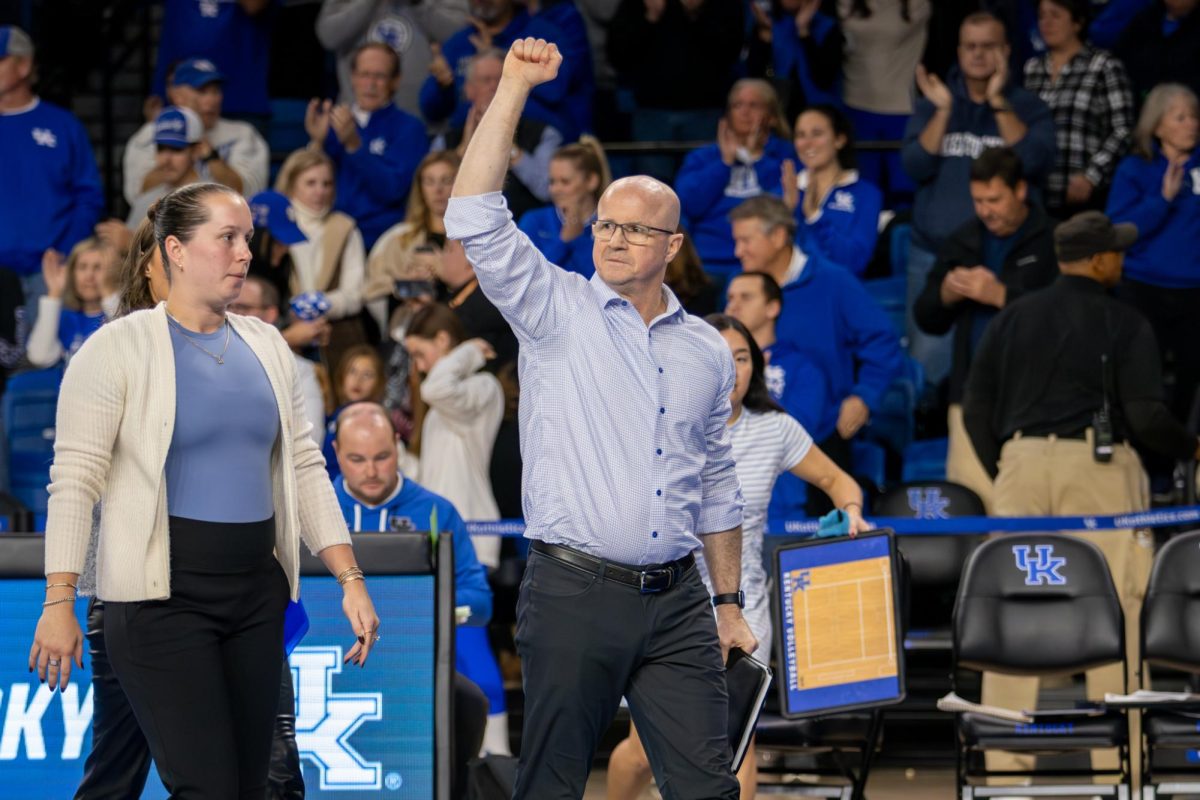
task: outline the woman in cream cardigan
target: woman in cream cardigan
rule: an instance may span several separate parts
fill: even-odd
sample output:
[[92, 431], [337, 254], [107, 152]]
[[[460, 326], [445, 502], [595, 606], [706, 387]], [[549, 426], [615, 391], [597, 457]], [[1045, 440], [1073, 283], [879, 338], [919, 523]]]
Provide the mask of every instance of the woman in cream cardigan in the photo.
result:
[[217, 184], [192, 184], [164, 197], [155, 208], [155, 235], [171, 285], [166, 303], [109, 323], [90, 338], [69, 365], [60, 393], [46, 535], [47, 598], [30, 653], [30, 667], [54, 688], [68, 685], [72, 663], [82, 663], [82, 634], [72, 606], [89, 541], [94, 504], [104, 501], [97, 548], [97, 596], [105, 602], [104, 624], [108, 653], [171, 796], [262, 797], [265, 791], [283, 648], [283, 614], [289, 598], [298, 598], [299, 539], [319, 555], [344, 588], [343, 608], [357, 640], [345, 660], [364, 665], [380, 626], [319, 453], [308, 434], [291, 353], [276, 330], [255, 319], [224, 313], [239, 292], [250, 260], [251, 213], [240, 194]]

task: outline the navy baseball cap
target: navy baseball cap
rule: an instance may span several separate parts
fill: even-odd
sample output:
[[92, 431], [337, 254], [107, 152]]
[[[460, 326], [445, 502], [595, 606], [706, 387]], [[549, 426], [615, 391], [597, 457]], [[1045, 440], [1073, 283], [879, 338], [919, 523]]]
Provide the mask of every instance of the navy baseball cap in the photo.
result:
[[249, 203], [255, 226], [259, 228], [266, 228], [275, 239], [288, 246], [307, 241], [307, 237], [300, 229], [295, 220], [295, 212], [288, 198], [281, 193], [273, 190], [267, 190], [257, 194], [250, 199]]
[[12, 56], [23, 57], [31, 57], [35, 54], [32, 41], [25, 31], [14, 25], [0, 26], [0, 58]]
[[198, 142], [202, 138], [203, 128], [202, 122], [195, 112], [187, 108], [170, 106], [159, 112], [154, 125], [155, 141], [156, 145], [182, 149]]
[[172, 79], [172, 85], [186, 85], [196, 89], [200, 89], [212, 82], [224, 82], [224, 76], [211, 61], [201, 58], [193, 58], [180, 62], [175, 68]]

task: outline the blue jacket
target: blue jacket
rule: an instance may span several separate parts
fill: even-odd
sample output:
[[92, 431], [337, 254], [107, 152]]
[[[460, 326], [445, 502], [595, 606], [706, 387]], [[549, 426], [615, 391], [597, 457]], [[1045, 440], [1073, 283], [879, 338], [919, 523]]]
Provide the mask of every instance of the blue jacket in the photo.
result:
[[401, 475], [401, 484], [393, 495], [378, 506], [367, 506], [349, 493], [341, 476], [334, 483], [335, 492], [348, 528], [355, 533], [380, 532], [421, 532], [430, 530], [431, 511], [436, 507], [439, 530], [452, 533], [455, 564], [455, 583], [456, 605], [471, 607], [471, 616], [467, 624], [484, 626], [492, 615], [492, 595], [483, 566], [478, 561], [464, 521], [450, 502]]
[[[840, 86], [835, 73], [828, 76], [816, 74], [814, 67], [826, 60], [821, 53], [807, 54], [805, 41], [800, 39], [793, 15], [786, 15], [774, 23], [771, 42], [774, 73], [777, 80], [795, 80], [804, 91], [804, 105], [827, 104], [841, 107]], [[819, 48], [833, 41], [829, 37], [838, 36], [837, 21], [823, 13], [817, 12], [810, 23], [809, 46]], [[832, 62], [840, 66], [840, 58]]]
[[357, 127], [362, 144], [353, 154], [347, 152], [331, 129], [323, 148], [336, 165], [336, 208], [354, 219], [364, 239], [364, 246], [368, 252], [383, 232], [403, 219], [417, 165], [429, 150], [429, 141], [424, 125], [418, 118], [390, 104], [372, 113], [365, 127]]
[[692, 151], [685, 159], [676, 177], [675, 189], [680, 198], [683, 224], [693, 239], [705, 271], [728, 276], [741, 269], [735, 257], [729, 213], [744, 200], [763, 194], [782, 195], [781, 166], [785, 159], [797, 160], [793, 144], [773, 135], [765, 143], [763, 155], [752, 165], [736, 163], [731, 167], [722, 161], [719, 147], [714, 144]]
[[817, 257], [810, 257], [798, 278], [783, 288], [783, 309], [776, 328], [777, 339], [789, 344], [809, 359], [825, 377], [825, 398], [819, 405], [820, 419], [804, 423], [815, 441], [819, 442], [834, 433], [841, 404], [848, 395], [857, 395], [873, 411], [877, 410], [883, 395], [891, 381], [901, 373], [904, 363], [894, 326], [859, 281], [848, 270]]
[[3, 190], [0, 194], [0, 265], [23, 275], [40, 272], [43, 251], [52, 247], [65, 254], [81, 240], [92, 235], [94, 225], [104, 212], [105, 202], [91, 144], [82, 124], [67, 110], [39, 99], [29, 111], [0, 115], [0, 150], [3, 154]]
[[[468, 61], [478, 52], [470, 38], [477, 35], [476, 27], [468, 25], [449, 38], [441, 47], [442, 53], [454, 72], [454, 86], [442, 88], [431, 75], [422, 85], [419, 101], [422, 115], [431, 123], [449, 119], [449, 128], [463, 128], [470, 105], [462, 92]], [[579, 130], [569, 123], [564, 106], [576, 71], [580, 66], [576, 59], [565, 59], [555, 80], [540, 85], [532, 92], [522, 115], [550, 124], [561, 132], [568, 143], [578, 137]], [[557, 43], [565, 37], [546, 14], [530, 15], [522, 7], [507, 26], [492, 38], [493, 46], [506, 51], [517, 38], [534, 37]]]
[[[918, 185], [914, 202], [913, 234], [918, 244], [928, 250], [936, 250], [947, 236], [975, 216], [969, 189], [969, 171], [972, 160], [987, 148], [1004, 146], [991, 108], [987, 104], [971, 101], [961, 74], [954, 69], [947, 83], [954, 97], [951, 115], [939, 154], [928, 153], [917, 139], [936, 109], [926, 98], [919, 99], [906, 127], [901, 154], [903, 168]], [[1055, 159], [1056, 136], [1052, 112], [1041, 99], [1021, 88], [1011, 86], [1004, 91], [1016, 114], [1027, 127], [1027, 134], [1012, 147], [1021, 159], [1025, 177], [1033, 189], [1043, 185]]]
[[556, 207], [552, 205], [529, 211], [522, 216], [518, 226], [550, 262], [567, 270], [576, 272], [590, 279], [595, 271], [593, 256], [593, 237], [589, 226], [585, 226], [583, 233], [567, 243], [560, 239], [562, 224]]
[[1181, 189], [1173, 201], [1168, 202], [1162, 195], [1162, 180], [1167, 167], [1167, 159], [1159, 152], [1151, 162], [1137, 155], [1127, 156], [1118, 166], [1108, 200], [1107, 213], [1114, 222], [1133, 222], [1138, 228], [1138, 241], [1126, 252], [1123, 273], [1126, 278], [1166, 288], [1200, 288], [1200, 151], [1194, 151], [1185, 167]]
[[805, 253], [816, 255], [847, 268], [856, 276], [862, 277], [874, 251], [878, 234], [878, 221], [883, 199], [880, 190], [870, 182], [860, 179], [856, 171], [850, 171], [839, 185], [828, 194], [821, 206], [816, 219], [808, 221], [802, 211], [806, 192], [806, 173], [801, 174], [800, 200], [795, 211], [797, 222], [797, 243]]

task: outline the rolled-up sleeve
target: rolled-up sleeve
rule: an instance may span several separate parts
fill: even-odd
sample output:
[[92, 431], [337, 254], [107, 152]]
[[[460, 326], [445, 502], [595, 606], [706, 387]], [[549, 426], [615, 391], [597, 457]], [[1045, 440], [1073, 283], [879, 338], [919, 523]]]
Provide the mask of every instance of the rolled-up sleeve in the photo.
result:
[[531, 342], [558, 329], [587, 292], [587, 281], [582, 276], [567, 272], [549, 262], [514, 222], [501, 192], [451, 198], [445, 217], [446, 232], [449, 238], [461, 241], [483, 291], [513, 328], [517, 336]]
[[701, 508], [697, 524], [697, 534], [702, 535], [730, 530], [742, 524], [744, 502], [732, 452], [728, 428], [728, 422], [731, 411], [730, 396], [734, 388], [735, 378], [732, 358], [727, 352], [720, 365], [722, 378], [720, 391], [715, 399], [706, 424], [707, 458], [701, 474], [702, 490]]

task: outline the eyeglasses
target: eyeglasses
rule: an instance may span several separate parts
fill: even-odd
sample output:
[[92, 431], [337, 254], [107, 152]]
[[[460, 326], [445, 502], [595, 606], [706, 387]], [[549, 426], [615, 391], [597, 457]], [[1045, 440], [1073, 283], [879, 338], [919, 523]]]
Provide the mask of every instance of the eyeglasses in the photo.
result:
[[601, 241], [608, 241], [612, 239], [617, 229], [621, 230], [627, 243], [631, 245], [640, 246], [648, 245], [653, 239], [655, 233], [674, 235], [675, 231], [649, 226], [637, 223], [619, 223], [609, 220], [596, 220], [592, 225], [592, 231], [595, 238]]

